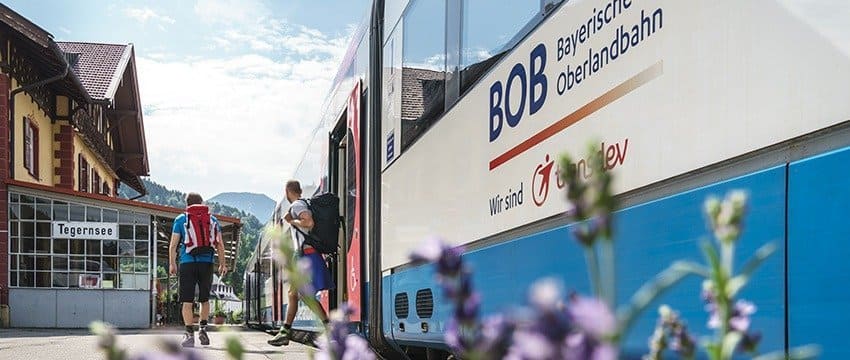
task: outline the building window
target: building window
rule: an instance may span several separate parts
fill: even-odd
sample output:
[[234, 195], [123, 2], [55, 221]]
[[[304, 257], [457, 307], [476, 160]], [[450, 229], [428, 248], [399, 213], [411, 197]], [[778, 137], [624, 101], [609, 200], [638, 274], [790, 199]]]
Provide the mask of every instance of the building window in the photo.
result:
[[34, 123], [29, 117], [24, 117], [24, 166], [30, 175], [38, 179], [39, 173], [39, 134], [37, 126]]
[[[9, 210], [10, 216], [10, 246], [9, 283], [10, 287], [29, 288], [112, 288], [149, 290], [150, 240], [150, 215], [141, 213], [91, 206], [13, 192], [10, 196]], [[118, 223], [118, 239], [113, 240], [54, 238], [51, 231], [53, 221]]]
[[446, 64], [445, 47], [445, 1], [416, 0], [412, 2], [404, 15], [403, 22], [402, 72], [401, 135], [401, 151], [409, 146], [442, 115], [444, 108]]
[[108, 196], [112, 194], [110, 187], [107, 182], [104, 181], [102, 184], [103, 194]]
[[92, 171], [92, 184], [91, 189], [92, 193], [96, 194], [100, 194], [102, 192], [101, 185], [101, 179], [99, 175], [96, 171]]
[[463, 0], [462, 6], [461, 47], [461, 95], [465, 92], [504, 55], [512, 49], [533, 27], [542, 17], [540, 0]]
[[89, 180], [89, 168], [88, 163], [83, 155], [79, 153], [78, 158], [79, 169], [78, 176], [78, 190], [81, 192], [88, 192]]

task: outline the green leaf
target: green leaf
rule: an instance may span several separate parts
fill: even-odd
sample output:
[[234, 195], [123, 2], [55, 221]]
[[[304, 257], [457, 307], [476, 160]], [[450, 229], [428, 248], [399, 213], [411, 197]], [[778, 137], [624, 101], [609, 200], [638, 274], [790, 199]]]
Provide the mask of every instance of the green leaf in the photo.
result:
[[709, 359], [714, 360], [720, 360], [720, 345], [710, 341], [711, 340], [705, 340], [701, 342], [703, 346], [708, 355]]
[[231, 336], [226, 339], [226, 348], [227, 352], [231, 359], [236, 360], [241, 360], [244, 353], [244, 349], [242, 345], [238, 339], [234, 336]]
[[730, 298], [735, 297], [738, 291], [740, 291], [749, 281], [755, 272], [765, 260], [775, 252], [777, 248], [775, 244], [771, 243], [767, 243], [758, 249], [751, 259], [749, 259], [742, 269], [741, 273], [733, 278], [727, 283], [726, 288], [727, 293]]
[[726, 334], [722, 340], [721, 351], [721, 359], [731, 359], [738, 345], [742, 339], [742, 334], [736, 331], [733, 331]]
[[691, 261], [677, 261], [672, 264], [671, 268], [672, 268], [705, 278], [710, 278], [711, 274], [709, 269], [702, 265]]
[[777, 246], [773, 243], [767, 243], [759, 248], [751, 259], [749, 259], [742, 269], [742, 274], [751, 274], [770, 256], [777, 250]]
[[719, 256], [717, 250], [711, 242], [707, 240], [702, 240], [700, 243], [701, 250], [711, 268], [712, 272], [719, 275], [721, 269], [720, 264]]
[[736, 296], [737, 292], [741, 290], [748, 282], [749, 278], [745, 277], [743, 275], [734, 277], [727, 282], [726, 287], [726, 292], [730, 298], [734, 298]]
[[660, 273], [652, 280], [644, 284], [632, 297], [630, 303], [622, 306], [618, 309], [617, 314], [619, 325], [619, 339], [624, 337], [637, 317], [644, 311], [649, 304], [664, 292], [676, 284], [688, 275], [692, 273], [687, 265], [676, 262]]
[[753, 358], [753, 360], [803, 360], [816, 359], [820, 354], [821, 350], [819, 346], [815, 345], [807, 345], [790, 349], [787, 355], [784, 351], [781, 350], [758, 356]]

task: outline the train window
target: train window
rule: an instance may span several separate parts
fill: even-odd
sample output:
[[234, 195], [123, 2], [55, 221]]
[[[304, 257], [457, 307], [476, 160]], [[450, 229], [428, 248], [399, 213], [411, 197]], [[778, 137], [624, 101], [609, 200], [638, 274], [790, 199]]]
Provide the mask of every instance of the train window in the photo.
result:
[[479, 78], [520, 40], [533, 26], [541, 17], [541, 0], [463, 0], [462, 10], [461, 41], [461, 94], [465, 93], [475, 82]]
[[444, 112], [445, 76], [445, 1], [419, 0], [411, 3], [403, 17], [402, 84], [401, 125], [401, 146], [402, 152]]

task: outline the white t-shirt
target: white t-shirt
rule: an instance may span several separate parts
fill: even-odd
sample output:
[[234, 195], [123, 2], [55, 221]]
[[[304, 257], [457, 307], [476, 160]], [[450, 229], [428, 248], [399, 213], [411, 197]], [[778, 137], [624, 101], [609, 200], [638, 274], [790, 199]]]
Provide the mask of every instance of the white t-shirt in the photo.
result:
[[[292, 203], [289, 208], [288, 211], [290, 215], [295, 220], [299, 219], [302, 213], [307, 212], [311, 214], [305, 200], [299, 199]], [[297, 230], [295, 225], [291, 225], [291, 236], [293, 240], [293, 245], [296, 252], [300, 250], [303, 243], [304, 243], [305, 239], [303, 234]], [[297, 227], [302, 231], [307, 234], [312, 228]]]

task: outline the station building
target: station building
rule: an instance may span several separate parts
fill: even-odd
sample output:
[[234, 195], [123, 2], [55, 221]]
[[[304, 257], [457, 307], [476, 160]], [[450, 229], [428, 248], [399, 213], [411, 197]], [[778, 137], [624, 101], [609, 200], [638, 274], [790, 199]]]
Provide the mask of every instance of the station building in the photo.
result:
[[[168, 244], [173, 220], [184, 210], [118, 198], [118, 188], [128, 186], [143, 196], [146, 192], [140, 177], [150, 175], [133, 45], [54, 41], [51, 34], [0, 3], [0, 321], [0, 326], [48, 328], [81, 328], [98, 319], [125, 328], [148, 328], [154, 323], [157, 306], [157, 269], [168, 263]], [[217, 216], [221, 222], [229, 266], [233, 268], [241, 224], [237, 218]]]

